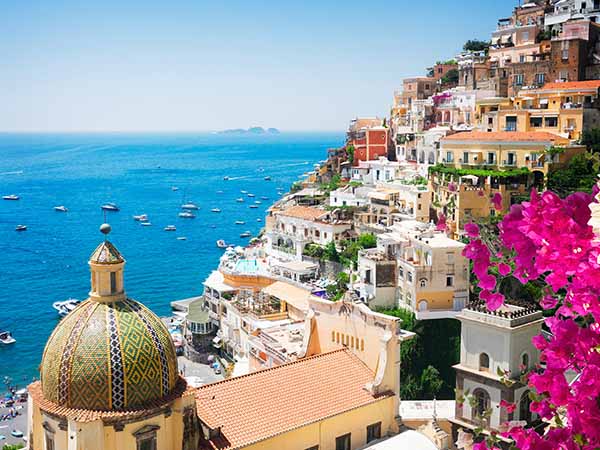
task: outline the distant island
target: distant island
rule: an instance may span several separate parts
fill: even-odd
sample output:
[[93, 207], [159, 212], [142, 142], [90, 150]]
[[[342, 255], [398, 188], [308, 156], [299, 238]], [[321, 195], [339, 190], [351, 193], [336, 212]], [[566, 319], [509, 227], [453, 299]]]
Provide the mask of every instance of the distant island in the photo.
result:
[[228, 129], [216, 132], [219, 134], [256, 134], [254, 135], [261, 134], [280, 134], [279, 130], [275, 128], [268, 128], [266, 129], [262, 127], [251, 127], [247, 129], [240, 128], [238, 129]]

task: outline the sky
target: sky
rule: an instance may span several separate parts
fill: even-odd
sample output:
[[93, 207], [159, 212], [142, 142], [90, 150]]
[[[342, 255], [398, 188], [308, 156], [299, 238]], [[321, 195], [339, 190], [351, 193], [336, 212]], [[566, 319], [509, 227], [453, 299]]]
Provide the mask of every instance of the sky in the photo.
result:
[[437, 60], [452, 58], [469, 38], [489, 39], [499, 17], [508, 17], [518, 1], [444, 0], [347, 1], [311, 0], [296, 1], [110, 0], [94, 1], [44, 0], [3, 0], [0, 21], [0, 131], [204, 131], [253, 126], [275, 127], [285, 131], [345, 130], [350, 119], [357, 116], [386, 116], [402, 78], [425, 74], [425, 69]]

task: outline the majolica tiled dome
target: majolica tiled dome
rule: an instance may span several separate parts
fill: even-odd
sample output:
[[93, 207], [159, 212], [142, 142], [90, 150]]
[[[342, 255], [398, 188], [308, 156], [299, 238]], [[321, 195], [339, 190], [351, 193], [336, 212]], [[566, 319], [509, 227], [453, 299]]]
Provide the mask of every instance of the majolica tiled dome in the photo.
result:
[[174, 389], [178, 376], [175, 350], [168, 331], [157, 316], [138, 302], [128, 299], [122, 301], [103, 303], [92, 300], [85, 301], [59, 323], [47, 343], [41, 365], [41, 381], [44, 398], [66, 407], [95, 410], [124, 410], [141, 408], [165, 397]]

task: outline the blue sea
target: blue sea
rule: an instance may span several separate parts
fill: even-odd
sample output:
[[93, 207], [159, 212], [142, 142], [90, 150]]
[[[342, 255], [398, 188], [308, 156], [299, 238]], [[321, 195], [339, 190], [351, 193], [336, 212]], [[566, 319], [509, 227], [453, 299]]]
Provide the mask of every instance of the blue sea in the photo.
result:
[[[126, 258], [125, 287], [129, 296], [144, 303], [159, 315], [168, 315], [170, 301], [200, 295], [203, 281], [216, 266], [222, 251], [215, 246], [218, 239], [241, 246], [249, 240], [238, 237], [244, 230], [257, 234], [263, 225], [265, 211], [278, 197], [277, 188], [285, 190], [304, 173], [312, 170], [314, 164], [326, 158], [326, 149], [343, 144], [343, 133], [284, 133], [278, 135], [151, 134], [0, 134], [0, 195], [17, 194], [20, 201], [0, 201], [0, 329], [11, 330], [18, 343], [0, 347], [0, 377], [9, 376], [21, 386], [38, 375], [38, 367], [46, 340], [59, 319], [51, 303], [71, 297], [85, 299], [89, 290], [88, 257], [103, 238], [98, 229], [105, 217], [99, 206], [106, 202], [116, 202], [121, 211], [105, 214], [112, 228], [109, 238]], [[195, 220], [177, 218], [183, 201], [193, 201], [201, 207]], [[152, 226], [143, 228], [131, 216], [146, 213]], [[257, 196], [242, 203], [236, 203], [243, 189]], [[248, 206], [263, 196], [268, 197], [256, 210]], [[53, 206], [66, 205], [68, 213], [55, 212]], [[177, 226], [177, 232], [166, 232], [162, 229], [169, 224]], [[25, 232], [14, 231], [17, 224], [28, 225]], [[246, 225], [235, 225], [235, 220], [244, 220]], [[210, 212], [216, 206], [222, 213]], [[177, 240], [177, 236], [186, 236], [187, 240]], [[225, 182], [224, 175], [233, 178]]]

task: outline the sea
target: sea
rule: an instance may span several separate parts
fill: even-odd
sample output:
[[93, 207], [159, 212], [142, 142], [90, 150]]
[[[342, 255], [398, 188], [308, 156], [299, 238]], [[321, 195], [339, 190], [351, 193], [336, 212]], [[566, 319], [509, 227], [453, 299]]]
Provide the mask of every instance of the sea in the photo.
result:
[[[201, 295], [205, 278], [216, 268], [223, 250], [217, 248], [216, 241], [222, 239], [232, 245], [246, 245], [248, 241], [239, 235], [248, 230], [255, 236], [262, 229], [267, 208], [318, 162], [327, 158], [327, 149], [342, 145], [344, 134], [333, 133], [282, 133], [278, 135], [77, 133], [73, 134], [0, 134], [0, 195], [17, 194], [19, 201], [0, 201], [0, 329], [11, 331], [17, 342], [11, 345], [0, 345], [0, 385], [5, 378], [21, 387], [39, 375], [38, 368], [46, 340], [60, 319], [51, 303], [71, 298], [86, 299], [90, 286], [88, 257], [104, 237], [98, 230], [105, 221], [113, 227], [109, 237], [125, 257], [125, 289], [129, 296], [145, 304], [161, 317], [170, 314], [170, 301]], [[183, 202], [195, 202], [200, 208], [195, 219], [178, 218]], [[104, 213], [100, 206], [107, 202], [116, 203], [121, 211]], [[152, 226], [141, 226], [132, 216], [146, 213]], [[177, 232], [164, 232], [166, 225], [176, 225]], [[52, 208], [63, 204], [69, 212], [57, 212]], [[20, 224], [28, 226], [26, 231], [18, 232], [14, 228]], [[261, 202], [255, 210], [248, 207], [256, 201]], [[245, 225], [236, 225], [234, 221], [245, 221]], [[254, 194], [253, 199], [240, 191]], [[245, 203], [236, 202], [242, 196]], [[210, 211], [219, 207], [220, 213]]]

